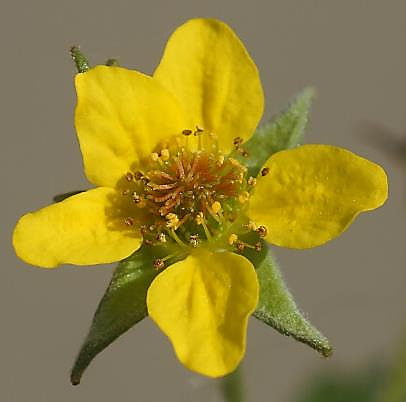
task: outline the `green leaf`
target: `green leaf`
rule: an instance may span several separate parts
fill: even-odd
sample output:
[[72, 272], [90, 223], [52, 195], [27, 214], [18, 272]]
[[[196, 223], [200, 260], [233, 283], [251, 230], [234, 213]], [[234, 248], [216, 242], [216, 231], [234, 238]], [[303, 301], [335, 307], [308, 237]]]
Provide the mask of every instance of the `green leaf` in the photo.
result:
[[107, 66], [111, 66], [115, 67], [119, 66], [119, 64], [118, 60], [114, 58], [111, 58], [107, 60], [105, 64]]
[[259, 302], [256, 310], [254, 316], [275, 329], [283, 335], [290, 336], [299, 341], [308, 345], [326, 357], [332, 355], [332, 348], [327, 339], [305, 319], [301, 312], [299, 311], [293, 298], [286, 286], [279, 270], [271, 254], [269, 247], [264, 243], [262, 250], [259, 254], [249, 249], [244, 255], [252, 262], [256, 269], [260, 286]]
[[147, 315], [146, 296], [150, 284], [158, 272], [153, 265], [154, 260], [170, 253], [166, 247], [158, 247], [142, 246], [135, 254], [120, 262], [94, 316], [90, 330], [75, 362], [71, 375], [71, 381], [73, 385], [79, 384], [84, 371], [96, 355], [102, 351], [117, 338], [141, 320]]
[[296, 147], [302, 140], [303, 136], [308, 120], [308, 116], [314, 94], [313, 88], [304, 88], [290, 103], [286, 110], [271, 118], [271, 120], [257, 129], [253, 136], [241, 146], [248, 154], [247, 158], [235, 151], [233, 156], [245, 165], [248, 169], [251, 176], [256, 177], [262, 167], [271, 155], [279, 151]]
[[58, 202], [60, 202], [74, 195], [84, 192], [86, 190], [81, 190], [77, 191], [73, 191], [61, 194], [56, 195], [53, 197], [53, 201], [57, 203]]

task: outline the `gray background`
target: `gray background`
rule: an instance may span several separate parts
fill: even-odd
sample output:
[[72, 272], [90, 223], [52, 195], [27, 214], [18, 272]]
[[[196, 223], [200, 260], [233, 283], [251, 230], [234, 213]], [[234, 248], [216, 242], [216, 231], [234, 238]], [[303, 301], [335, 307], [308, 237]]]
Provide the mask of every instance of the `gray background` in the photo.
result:
[[188, 372], [176, 360], [167, 340], [148, 319], [126, 334], [94, 361], [78, 388], [69, 384], [69, 371], [98, 302], [110, 278], [113, 266], [85, 267], [65, 267], [55, 270], [43, 270], [25, 265], [15, 257], [10, 242], [13, 226], [20, 215], [49, 203], [54, 194], [87, 187], [73, 125], [75, 97], [72, 81], [74, 69], [67, 53], [70, 45], [79, 43], [94, 63], [102, 63], [109, 57], [118, 57], [124, 66], [151, 73], [159, 60], [165, 41], [174, 28], [191, 17], [208, 16], [220, 18], [230, 24], [245, 43], [260, 70], [266, 95], [265, 119], [285, 105], [288, 99], [304, 86], [313, 85], [318, 92], [306, 138], [308, 143], [328, 143], [348, 148], [384, 166], [390, 178], [390, 198], [384, 207], [372, 213], [361, 215], [344, 235], [323, 247], [307, 251], [276, 250], [284, 275], [300, 306], [335, 345], [336, 351], [332, 359], [324, 360], [308, 347], [281, 336], [255, 319], [250, 321], [245, 367], [251, 401], [290, 401], [297, 388], [318, 372], [341, 368], [355, 371], [371, 362], [390, 359], [404, 323], [406, 205], [405, 200], [405, 161], [393, 147], [395, 141], [405, 139], [406, 47], [405, 25], [406, 1], [177, 1], [84, 1], [6, 1], [2, 3], [0, 20], [1, 64], [1, 246], [1, 349], [0, 400], [5, 402], [172, 401], [220, 401], [216, 382]]

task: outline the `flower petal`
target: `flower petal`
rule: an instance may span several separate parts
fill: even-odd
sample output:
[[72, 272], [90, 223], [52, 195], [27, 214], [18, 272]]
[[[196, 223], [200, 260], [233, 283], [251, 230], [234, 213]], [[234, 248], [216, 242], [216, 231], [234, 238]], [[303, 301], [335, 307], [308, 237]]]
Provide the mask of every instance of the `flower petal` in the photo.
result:
[[251, 263], [242, 256], [227, 252], [213, 254], [205, 250], [198, 250], [183, 261], [173, 264], [154, 279], [148, 291], [147, 302], [149, 314], [161, 329], [171, 340], [178, 358], [187, 368], [211, 377], [223, 376], [233, 371], [241, 360], [245, 352], [246, 330], [248, 317], [254, 310], [258, 301], [258, 283], [256, 273]]
[[65, 263], [83, 265], [109, 263], [123, 259], [133, 253], [141, 244], [141, 236], [133, 230], [129, 231], [119, 227], [111, 215], [110, 203], [115, 195], [115, 191], [107, 188], [98, 188], [69, 197], [61, 202], [49, 206], [23, 216], [16, 225], [13, 236], [13, 243], [16, 253], [21, 259], [30, 264], [48, 268], [52, 268]]
[[248, 214], [256, 223], [265, 225], [268, 230], [267, 240], [276, 245], [294, 248], [311, 248], [322, 244], [336, 237], [345, 230], [359, 213], [377, 208], [383, 204], [387, 197], [387, 178], [383, 168], [342, 148], [324, 145], [306, 145], [295, 149], [279, 152], [270, 157], [264, 166], [269, 168], [269, 174], [263, 177], [259, 176], [253, 197], [250, 203]]
[[254, 131], [263, 113], [264, 98], [258, 71], [244, 46], [234, 32], [225, 23], [212, 19], [193, 19], [178, 28], [172, 35], [167, 44], [161, 61], [153, 76], [158, 80], [181, 101], [188, 115], [193, 118], [194, 124], [202, 127], [218, 135], [220, 148], [228, 152], [233, 148], [233, 139], [238, 136], [247, 139]]
[[119, 178], [123, 176], [134, 163], [139, 163], [141, 158], [147, 156], [160, 141], [167, 140], [173, 135], [178, 134], [188, 125], [184, 120], [184, 115], [178, 101], [155, 80], [138, 72], [116, 67], [97, 66], [84, 73], [76, 75], [75, 83], [78, 97], [75, 119], [76, 127], [84, 161], [86, 175], [91, 182], [100, 186], [114, 186]]

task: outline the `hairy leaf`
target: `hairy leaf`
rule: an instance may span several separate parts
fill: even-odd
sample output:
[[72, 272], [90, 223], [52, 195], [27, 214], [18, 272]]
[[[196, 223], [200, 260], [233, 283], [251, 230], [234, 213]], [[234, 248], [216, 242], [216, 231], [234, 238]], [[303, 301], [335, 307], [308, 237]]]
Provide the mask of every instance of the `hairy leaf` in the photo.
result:
[[79, 384], [84, 371], [96, 355], [103, 350], [118, 337], [133, 326], [147, 315], [146, 296], [150, 284], [158, 272], [153, 265], [154, 260], [170, 253], [165, 247], [148, 247], [144, 246], [131, 256], [120, 262], [94, 316], [90, 330], [75, 362], [71, 375], [71, 382], [75, 385]]
[[84, 192], [86, 190], [80, 190], [76, 191], [73, 191], [61, 194], [56, 195], [53, 197], [53, 201], [57, 203], [58, 202], [60, 202], [74, 195]]
[[288, 107], [265, 124], [257, 129], [253, 136], [241, 147], [248, 153], [246, 157], [235, 151], [233, 156], [240, 160], [249, 170], [249, 174], [256, 177], [261, 168], [271, 155], [282, 150], [296, 147], [302, 140], [303, 136], [308, 120], [308, 116], [314, 94], [313, 88], [305, 88], [291, 101]]
[[307, 321], [296, 305], [291, 294], [286, 286], [279, 270], [271, 254], [269, 247], [264, 243], [261, 253], [250, 250], [245, 253], [246, 257], [249, 258], [256, 268], [260, 287], [260, 292], [258, 305], [256, 310], [253, 315], [282, 334], [287, 336], [291, 336], [295, 339], [308, 345], [326, 357], [330, 356], [332, 352], [332, 348], [327, 339], [315, 328]]

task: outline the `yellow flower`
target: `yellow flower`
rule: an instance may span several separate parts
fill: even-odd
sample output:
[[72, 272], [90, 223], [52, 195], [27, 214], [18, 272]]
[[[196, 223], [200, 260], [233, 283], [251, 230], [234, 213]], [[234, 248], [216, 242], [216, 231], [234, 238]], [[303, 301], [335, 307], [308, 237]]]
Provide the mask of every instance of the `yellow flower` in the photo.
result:
[[[240, 40], [226, 24], [212, 19], [194, 19], [179, 27], [168, 41], [162, 60], [152, 77], [119, 67], [98, 66], [77, 75], [75, 81], [78, 98], [75, 119], [86, 175], [95, 188], [22, 217], [15, 228], [13, 242], [17, 255], [27, 263], [49, 268], [62, 264], [89, 265], [119, 261], [135, 252], [143, 242], [150, 247], [175, 245], [186, 258], [171, 265], [156, 276], [148, 290], [147, 301], [149, 315], [171, 340], [178, 358], [188, 368], [211, 377], [222, 376], [234, 370], [244, 356], [247, 321], [258, 302], [258, 279], [251, 261], [237, 253], [249, 247], [260, 251], [260, 243], [248, 244], [239, 237], [247, 231], [276, 245], [295, 248], [306, 248], [318, 246], [342, 233], [360, 212], [370, 210], [382, 205], [387, 196], [386, 176], [382, 168], [346, 150], [326, 145], [307, 145], [277, 153], [270, 157], [256, 179], [248, 176], [247, 169], [229, 155], [232, 150], [244, 152], [243, 145], [256, 128], [263, 112], [263, 93], [257, 69]], [[156, 261], [157, 270], [164, 268], [165, 258]]]

